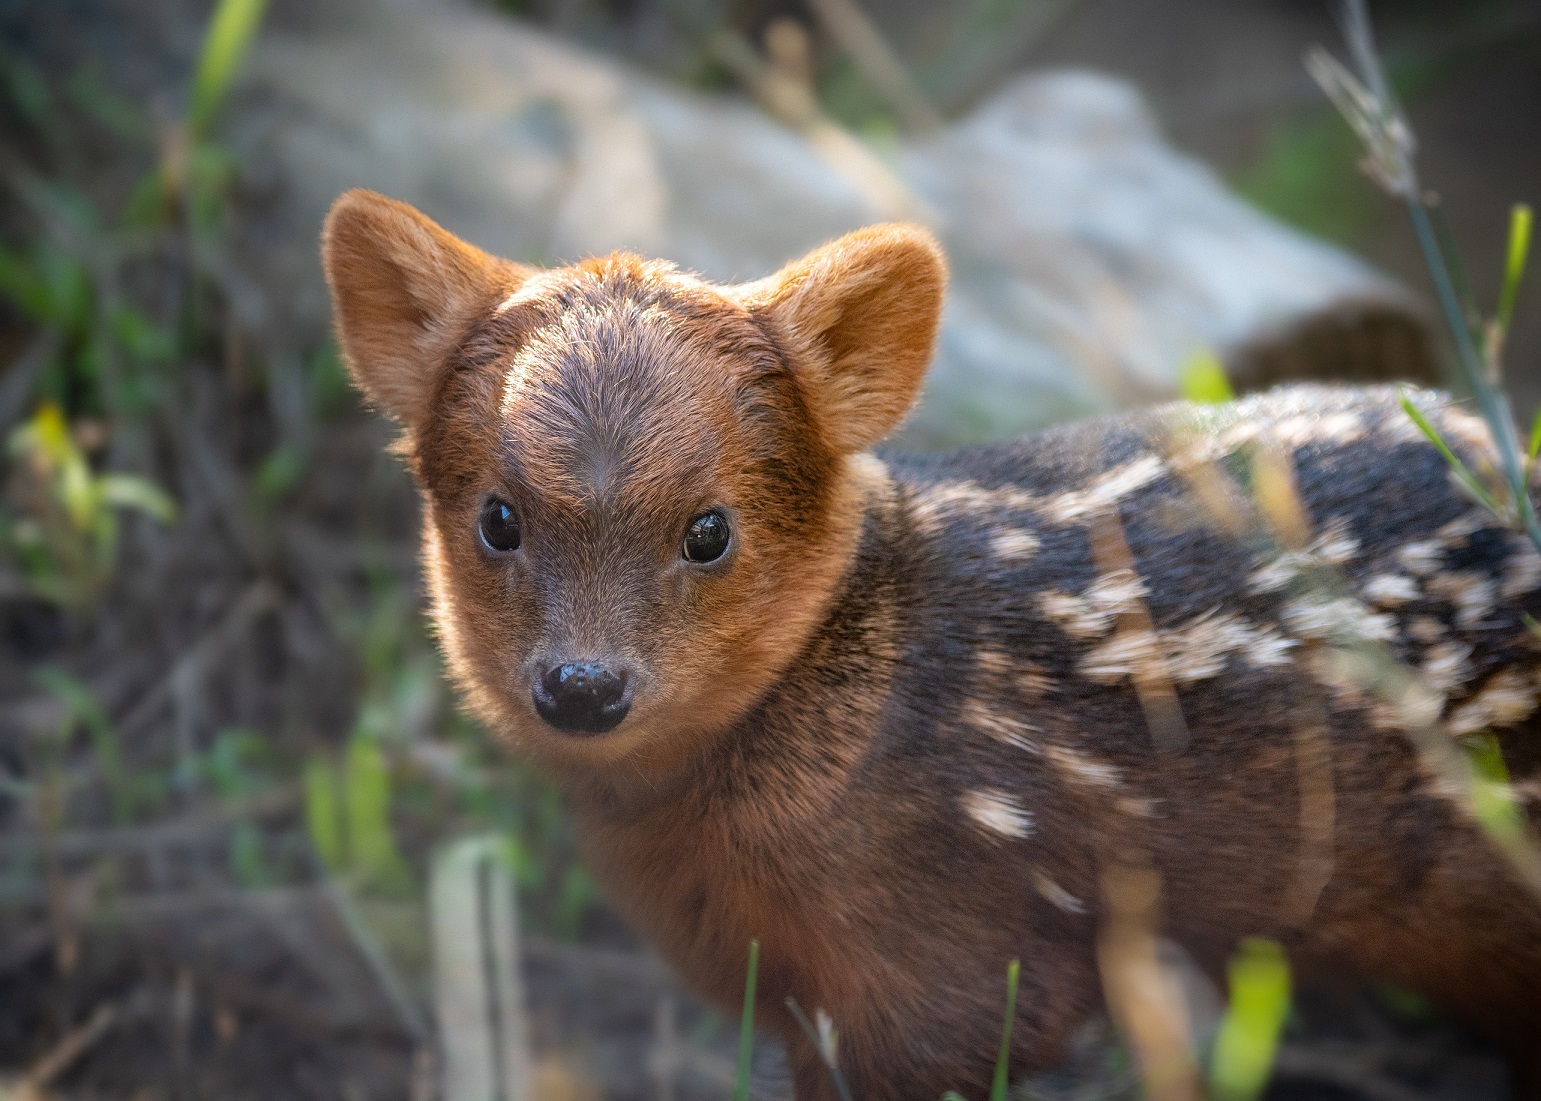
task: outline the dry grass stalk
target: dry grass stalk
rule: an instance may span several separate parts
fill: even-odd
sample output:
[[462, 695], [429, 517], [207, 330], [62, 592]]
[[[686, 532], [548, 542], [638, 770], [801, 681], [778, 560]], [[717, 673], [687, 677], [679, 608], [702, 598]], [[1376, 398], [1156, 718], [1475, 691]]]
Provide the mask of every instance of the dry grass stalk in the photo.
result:
[[1114, 864], [1103, 870], [1102, 885], [1108, 915], [1099, 937], [1097, 955], [1106, 1000], [1113, 1017], [1139, 1063], [1147, 1097], [1154, 1101], [1198, 1101], [1203, 1096], [1198, 1068], [1192, 1053], [1190, 1021], [1180, 982], [1160, 960], [1157, 939], [1162, 880], [1153, 868]]

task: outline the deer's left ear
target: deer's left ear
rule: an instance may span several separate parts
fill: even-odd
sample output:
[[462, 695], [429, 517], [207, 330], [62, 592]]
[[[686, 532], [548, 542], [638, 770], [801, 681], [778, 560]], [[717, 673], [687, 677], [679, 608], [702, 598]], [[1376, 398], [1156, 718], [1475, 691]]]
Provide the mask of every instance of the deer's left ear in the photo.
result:
[[853, 232], [803, 257], [767, 279], [732, 289], [736, 298], [762, 319], [785, 345], [819, 415], [828, 441], [838, 453], [853, 453], [872, 446], [894, 429], [914, 405], [935, 346], [946, 281], [945, 261], [932, 235], [915, 226], [888, 223]]

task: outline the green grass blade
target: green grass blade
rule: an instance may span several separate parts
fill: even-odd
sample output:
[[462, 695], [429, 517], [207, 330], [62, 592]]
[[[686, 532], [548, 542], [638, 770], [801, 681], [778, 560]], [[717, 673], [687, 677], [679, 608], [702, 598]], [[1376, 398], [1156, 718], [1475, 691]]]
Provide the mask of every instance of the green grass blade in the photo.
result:
[[318, 755], [311, 758], [304, 769], [304, 783], [306, 820], [310, 839], [323, 865], [333, 874], [341, 874], [345, 865], [344, 832], [336, 771], [325, 758]]
[[1508, 332], [1512, 317], [1519, 286], [1524, 274], [1533, 227], [1533, 213], [1529, 206], [1522, 203], [1512, 207], [1504, 280], [1496, 320], [1500, 333]]
[[1451, 285], [1465, 317], [1468, 329], [1474, 342], [1480, 344], [1483, 327], [1482, 314], [1463, 264], [1442, 203], [1437, 196], [1429, 196], [1426, 201], [1425, 208], [1443, 259], [1447, 267]]
[[1533, 462], [1541, 451], [1541, 408], [1538, 408], [1533, 419], [1528, 449], [1528, 456]]
[[390, 768], [375, 740], [355, 734], [350, 740], [346, 753], [343, 789], [347, 841], [352, 868], [366, 881], [375, 885], [389, 885], [401, 881], [406, 869], [395, 847], [390, 814], [392, 797]]
[[739, 1051], [734, 1089], [732, 1095], [733, 1101], [748, 1101], [749, 1093], [750, 1067], [753, 1041], [753, 1032], [759, 946], [758, 939], [751, 939], [749, 949], [749, 959], [741, 1026]]
[[1435, 428], [1407, 395], [1402, 394], [1401, 405], [1404, 411], [1419, 429], [1440, 452], [1456, 476], [1481, 504], [1497, 516], [1503, 517], [1505, 512], [1459, 458], [1449, 447]]
[[1187, 359], [1180, 370], [1180, 390], [1186, 399], [1198, 404], [1221, 404], [1233, 400], [1234, 394], [1222, 363], [1214, 353], [1208, 350], [1200, 350]]
[[166, 525], [173, 523], [178, 512], [175, 500], [158, 486], [146, 479], [135, 475], [117, 473], [102, 475], [97, 481], [97, 488], [103, 503], [111, 506], [139, 511]]
[[195, 76], [189, 104], [188, 125], [194, 137], [205, 134], [234, 77], [246, 55], [263, 15], [266, 0], [219, 0], [208, 27]]
[[1007, 1006], [1000, 1049], [992, 1083], [990, 1101], [1007, 1101], [1009, 1085], [1010, 1042], [1015, 1009], [1020, 967], [1019, 960], [1012, 960], [1008, 967], [1007, 978]]
[[794, 998], [787, 997], [786, 1005], [819, 1054], [829, 1071], [838, 1095], [842, 1101], [853, 1101], [850, 1092], [836, 1061], [833, 1040], [827, 1048], [821, 1040], [817, 1029], [808, 1019]]
[[1467, 741], [1466, 749], [1473, 771], [1471, 798], [1473, 815], [1484, 829], [1499, 843], [1514, 843], [1524, 841], [1525, 825], [1520, 807], [1514, 796], [1501, 750], [1491, 734], [1484, 734]]
[[1248, 1101], [1259, 1096], [1266, 1085], [1272, 1069], [1290, 1000], [1290, 973], [1284, 951], [1278, 943], [1262, 938], [1245, 939], [1229, 965], [1230, 1002], [1216, 1039], [1211, 1066], [1212, 1095], [1219, 1101]]

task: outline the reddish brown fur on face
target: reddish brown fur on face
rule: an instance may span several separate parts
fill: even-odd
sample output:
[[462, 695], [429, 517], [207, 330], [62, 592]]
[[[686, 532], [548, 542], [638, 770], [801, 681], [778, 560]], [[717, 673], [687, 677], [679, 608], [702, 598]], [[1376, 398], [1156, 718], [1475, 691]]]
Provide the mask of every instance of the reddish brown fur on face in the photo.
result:
[[[913, 404], [936, 331], [944, 273], [934, 244], [920, 231], [884, 226], [845, 237], [759, 283], [717, 288], [660, 263], [620, 254], [538, 274], [483, 256], [397, 203], [353, 192], [328, 222], [326, 252], [343, 346], [358, 383], [409, 429], [405, 450], [426, 499], [425, 559], [450, 669], [494, 734], [545, 764], [566, 789], [589, 864], [616, 904], [702, 992], [730, 1009], [740, 994], [748, 939], [762, 940], [761, 1016], [788, 1041], [800, 1098], [830, 1096], [829, 1078], [783, 1007], [788, 996], [835, 1019], [845, 1074], [865, 1101], [988, 1089], [1009, 959], [1023, 960], [1013, 1065], [1020, 1071], [1053, 1063], [1071, 1029], [1097, 1006], [1101, 871], [1137, 853], [1162, 875], [1167, 934], [1214, 967], [1243, 935], [1283, 938], [1300, 973], [1391, 982], [1425, 992], [1510, 1040], [1541, 1028], [1541, 912], [1487, 845], [1461, 799], [1432, 778], [1406, 737], [1407, 708], [1378, 697], [1349, 667], [1367, 644], [1419, 673], [1417, 706], [1459, 734], [1496, 726], [1520, 791], [1537, 781], [1541, 666], [1521, 616], [1541, 614], [1541, 557], [1450, 489], [1443, 458], [1412, 431], [1392, 392], [1294, 389], [1194, 419], [1185, 409], [1158, 410], [927, 462], [865, 453]], [[1286, 456], [1313, 538], [1288, 551], [1206, 520], [1198, 473], [1249, 477], [1249, 448]], [[628, 715], [606, 735], [565, 734], [543, 723], [530, 700], [540, 671], [569, 660], [626, 668], [636, 690]], [[1306, 856], [1297, 728], [1307, 717], [1318, 729], [1336, 785], [1327, 879], [1299, 919], [1295, 883]], [[727, 517], [733, 541], [714, 564], [682, 558], [684, 530], [707, 509]], [[1179, 709], [1187, 747], [1159, 753], [1147, 724], [1152, 683]], [[519, 548], [496, 553], [477, 539], [478, 515], [496, 498], [519, 517]], [[1472, 461], [1482, 445], [1469, 418], [1430, 395], [1426, 412]]]
[[[457, 678], [500, 736], [583, 780], [658, 785], [758, 698], [801, 647], [853, 553], [861, 516], [862, 461], [854, 454], [896, 423], [915, 400], [937, 322], [943, 271], [933, 243], [916, 231], [889, 227], [863, 231], [768, 280], [738, 288], [714, 288], [660, 263], [622, 254], [536, 275], [482, 255], [398, 203], [350, 192], [329, 218], [324, 244], [344, 351], [360, 385], [410, 428], [409, 456], [429, 504], [425, 551], [441, 636]], [[638, 688], [624, 727], [605, 739], [576, 739], [547, 728], [531, 708], [529, 684], [536, 667], [600, 658], [628, 666]], [[679, 560], [680, 539], [691, 517], [721, 505], [735, 527], [731, 569], [688, 569]], [[490, 495], [513, 503], [529, 536], [517, 559], [491, 559], [475, 540], [476, 516]], [[442, 317], [419, 303], [450, 303]]]

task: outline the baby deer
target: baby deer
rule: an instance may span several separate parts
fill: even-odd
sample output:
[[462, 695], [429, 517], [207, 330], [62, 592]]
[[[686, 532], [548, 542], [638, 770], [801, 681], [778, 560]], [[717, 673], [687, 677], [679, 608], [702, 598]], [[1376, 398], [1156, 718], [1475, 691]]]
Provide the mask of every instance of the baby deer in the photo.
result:
[[[1104, 1004], [1097, 943], [1115, 901], [1103, 886], [1122, 867], [1160, 876], [1160, 933], [1217, 972], [1243, 936], [1277, 937], [1302, 980], [1388, 983], [1427, 995], [1513, 1051], [1532, 1097], [1541, 1042], [1541, 906], [1476, 823], [1466, 791], [1437, 760], [1466, 761], [1459, 740], [1492, 732], [1532, 823], [1541, 763], [1537, 645], [1524, 616], [1541, 614], [1541, 554], [1452, 486], [1447, 465], [1386, 389], [1293, 388], [1221, 407], [1174, 406], [1080, 424], [1018, 442], [923, 458], [871, 451], [914, 405], [934, 345], [946, 276], [938, 247], [923, 230], [892, 224], [851, 233], [758, 282], [718, 287], [663, 263], [622, 253], [545, 271], [484, 255], [403, 203], [354, 190], [332, 208], [322, 242], [340, 341], [356, 383], [403, 431], [400, 447], [424, 495], [424, 558], [438, 631], [455, 681], [496, 738], [542, 765], [566, 794], [589, 866], [615, 904], [704, 996], [731, 1010], [741, 997], [748, 941], [762, 942], [758, 1017], [785, 1040], [799, 1099], [834, 1097], [827, 1072], [785, 1005], [825, 1010], [840, 1030], [840, 1068], [860, 1101], [987, 1090], [1000, 1036], [1006, 962], [1022, 960], [1012, 1074], [1056, 1064], [1073, 1029]], [[1474, 470], [1491, 447], [1482, 424], [1437, 393], [1415, 401]]]

